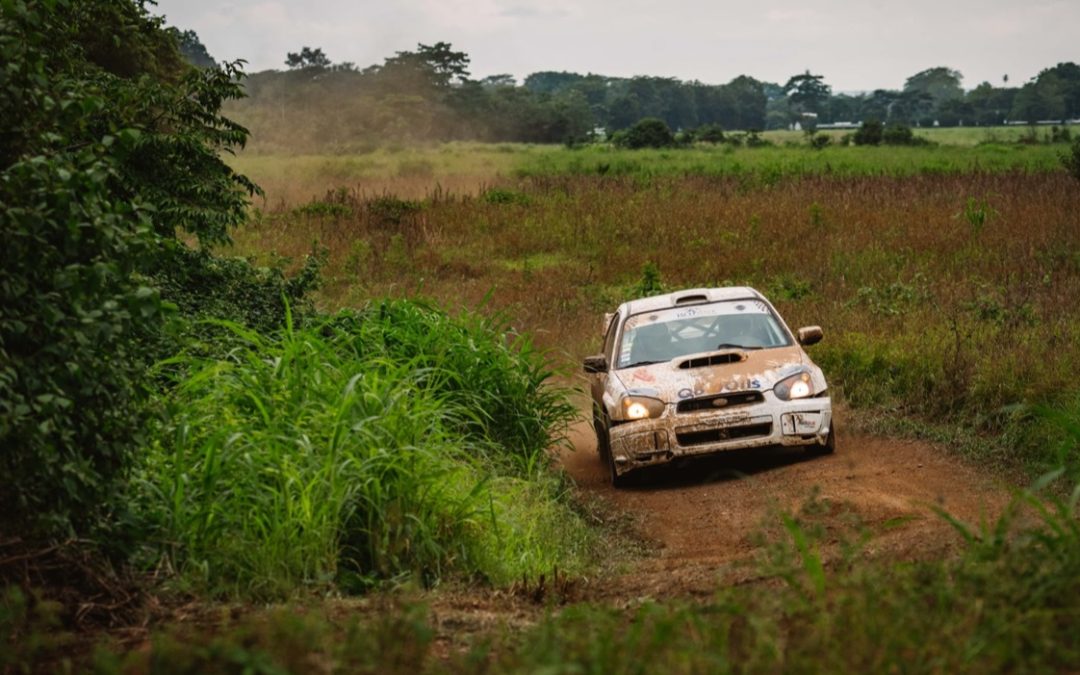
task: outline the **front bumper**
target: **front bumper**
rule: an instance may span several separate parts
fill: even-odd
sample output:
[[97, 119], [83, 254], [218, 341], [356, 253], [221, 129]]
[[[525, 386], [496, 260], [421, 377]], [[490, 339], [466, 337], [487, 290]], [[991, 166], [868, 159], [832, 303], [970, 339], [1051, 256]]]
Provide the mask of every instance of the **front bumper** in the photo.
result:
[[786, 401], [777, 398], [769, 391], [762, 402], [730, 409], [697, 411], [690, 413], [675, 413], [675, 405], [668, 405], [661, 417], [617, 424], [610, 429], [611, 449], [616, 471], [620, 475], [638, 468], [666, 463], [679, 458], [710, 455], [732, 450], [772, 446], [826, 445], [831, 428], [831, 399], [827, 396]]

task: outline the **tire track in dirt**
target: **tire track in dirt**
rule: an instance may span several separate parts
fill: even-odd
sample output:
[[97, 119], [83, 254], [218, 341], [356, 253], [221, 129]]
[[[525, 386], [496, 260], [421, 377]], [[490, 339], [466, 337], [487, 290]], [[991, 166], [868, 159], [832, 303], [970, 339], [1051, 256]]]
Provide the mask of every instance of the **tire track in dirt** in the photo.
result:
[[575, 450], [561, 454], [562, 466], [583, 493], [598, 497], [605, 506], [628, 518], [651, 552], [621, 575], [600, 582], [590, 595], [625, 597], [713, 594], [718, 584], [742, 583], [756, 578], [760, 572], [752, 560], [762, 552], [761, 533], [779, 535], [779, 512], [796, 513], [823, 529], [826, 561], [839, 557], [840, 542], [868, 536], [859, 555], [907, 560], [946, 556], [961, 542], [956, 530], [933, 510], [937, 506], [969, 525], [997, 517], [1009, 502], [1010, 492], [1000, 481], [947, 455], [942, 449], [924, 442], [853, 434], [840, 436], [837, 453], [826, 457], [807, 457], [798, 449], [772, 449], [734, 452], [656, 471], [642, 486], [617, 490], [611, 487], [599, 458], [590, 424], [579, 424], [570, 433]]

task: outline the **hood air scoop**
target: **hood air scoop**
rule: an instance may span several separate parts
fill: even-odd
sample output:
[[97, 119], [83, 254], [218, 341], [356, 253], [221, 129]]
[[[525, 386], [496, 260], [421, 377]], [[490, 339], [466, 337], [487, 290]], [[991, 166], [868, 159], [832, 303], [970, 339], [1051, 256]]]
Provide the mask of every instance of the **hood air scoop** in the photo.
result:
[[688, 359], [677, 364], [679, 369], [691, 369], [718, 365], [722, 365], [739, 362], [745, 360], [746, 356], [745, 352], [735, 352], [733, 351], [714, 354]]

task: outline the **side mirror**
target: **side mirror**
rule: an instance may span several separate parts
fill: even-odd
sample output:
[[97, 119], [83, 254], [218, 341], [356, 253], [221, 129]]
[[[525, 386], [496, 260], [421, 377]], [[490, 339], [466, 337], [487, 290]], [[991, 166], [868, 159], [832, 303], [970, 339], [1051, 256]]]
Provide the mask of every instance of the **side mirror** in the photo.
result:
[[583, 364], [583, 368], [586, 373], [604, 373], [608, 371], [608, 363], [605, 355], [601, 354], [585, 357]]
[[804, 346], [809, 346], [817, 343], [821, 341], [823, 337], [823, 332], [820, 326], [808, 326], [797, 329], [797, 338], [799, 343]]

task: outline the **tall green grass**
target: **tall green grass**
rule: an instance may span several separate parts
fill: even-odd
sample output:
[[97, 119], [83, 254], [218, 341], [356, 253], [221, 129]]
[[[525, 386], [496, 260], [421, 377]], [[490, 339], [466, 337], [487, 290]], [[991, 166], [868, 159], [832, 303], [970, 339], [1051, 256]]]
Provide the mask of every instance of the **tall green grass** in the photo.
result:
[[281, 597], [302, 589], [362, 588], [379, 580], [407, 574], [427, 582], [453, 571], [498, 581], [542, 573], [558, 562], [571, 568], [585, 559], [585, 528], [563, 498], [560, 480], [547, 470], [546, 453], [574, 414], [564, 391], [548, 386], [546, 361], [524, 338], [508, 343], [492, 321], [467, 314], [456, 320], [434, 309], [402, 301], [382, 303], [360, 313], [342, 313], [320, 324], [263, 335], [224, 321], [219, 324], [237, 336], [228, 352], [216, 359], [182, 355], [162, 365], [178, 379], [165, 396], [166, 421], [141, 466], [137, 483], [140, 508], [159, 544], [152, 554], [175, 569], [186, 584], [213, 594]]

